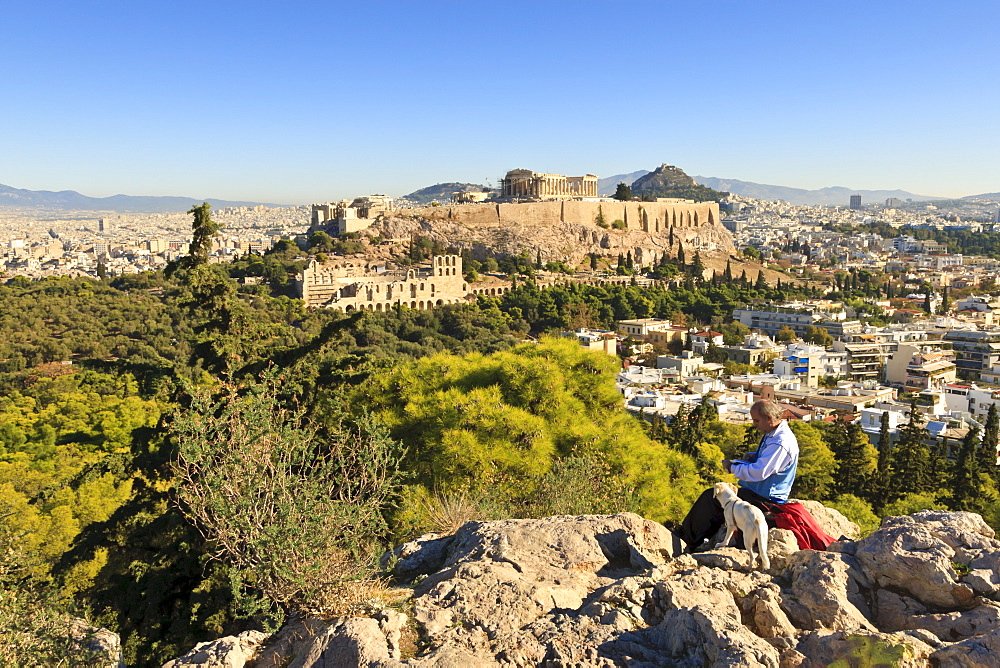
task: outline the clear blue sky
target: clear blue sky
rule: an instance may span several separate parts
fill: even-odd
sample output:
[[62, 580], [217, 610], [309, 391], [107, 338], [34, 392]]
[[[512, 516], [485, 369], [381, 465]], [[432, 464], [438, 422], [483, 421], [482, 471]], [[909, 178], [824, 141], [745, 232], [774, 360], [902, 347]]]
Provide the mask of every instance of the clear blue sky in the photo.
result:
[[675, 163], [689, 173], [806, 188], [840, 185], [860, 189], [902, 188], [920, 194], [956, 196], [1000, 190], [1000, 2], [975, 2], [745, 2], [488, 2], [180, 1], [7, 2], [0, 21], [0, 184], [35, 190], [74, 189], [88, 195], [178, 195], [305, 204], [378, 191], [397, 196], [445, 180], [482, 183], [516, 167], [567, 174], [593, 173], [604, 176]]

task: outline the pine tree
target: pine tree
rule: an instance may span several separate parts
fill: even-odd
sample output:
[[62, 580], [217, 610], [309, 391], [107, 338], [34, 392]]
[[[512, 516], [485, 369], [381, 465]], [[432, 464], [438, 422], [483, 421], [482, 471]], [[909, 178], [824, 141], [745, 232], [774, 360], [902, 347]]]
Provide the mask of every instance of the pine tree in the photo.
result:
[[892, 488], [889, 494], [897, 498], [911, 492], [921, 493], [932, 490], [931, 453], [925, 442], [931, 436], [924, 426], [924, 419], [917, 409], [915, 401], [911, 402], [908, 422], [900, 430], [900, 437], [895, 449], [891, 479]]
[[691, 426], [689, 416], [688, 408], [686, 404], [681, 404], [677, 412], [671, 421], [667, 433], [667, 440], [672, 447], [683, 452], [690, 452], [691, 448]]
[[831, 449], [834, 453], [837, 465], [834, 487], [835, 493], [842, 494], [846, 493], [855, 494], [869, 485], [875, 475], [878, 455], [874, 447], [860, 425], [856, 423], [841, 423], [834, 428], [841, 432], [833, 443], [829, 443]]

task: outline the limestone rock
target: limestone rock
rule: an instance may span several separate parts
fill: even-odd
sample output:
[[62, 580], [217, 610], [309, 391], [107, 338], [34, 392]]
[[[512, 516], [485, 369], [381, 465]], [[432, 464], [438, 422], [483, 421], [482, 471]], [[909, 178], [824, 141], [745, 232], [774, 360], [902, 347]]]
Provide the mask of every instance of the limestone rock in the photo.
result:
[[804, 550], [793, 555], [789, 564], [791, 583], [783, 592], [783, 608], [796, 626], [803, 629], [826, 629], [834, 631], [876, 630], [867, 618], [869, 612], [860, 592], [861, 585], [866, 584], [852, 557], [842, 554]]
[[180, 657], [164, 664], [162, 668], [183, 668], [197, 666], [205, 668], [243, 668], [249, 660], [253, 658], [268, 635], [258, 631], [247, 631], [235, 636], [228, 636], [211, 641], [200, 643], [187, 653]]
[[1000, 626], [1000, 604], [990, 603], [978, 606], [968, 611], [934, 612], [915, 600], [884, 589], [875, 592], [876, 620], [880, 628], [885, 631], [926, 630], [942, 641], [951, 642], [984, 633]]
[[742, 606], [746, 615], [752, 623], [752, 627], [755, 633], [764, 638], [793, 637], [797, 631], [781, 607], [781, 595], [780, 588], [774, 584], [767, 584], [756, 589], [744, 598]]
[[1000, 601], [1000, 551], [984, 551], [972, 558], [967, 565], [971, 569], [968, 573], [960, 578], [961, 582], [968, 584], [976, 594], [995, 600]]
[[810, 666], [828, 666], [837, 661], [842, 661], [846, 665], [890, 665], [896, 668], [926, 668], [933, 648], [915, 637], [902, 633], [892, 634], [858, 630], [850, 632], [840, 632], [818, 631], [803, 636], [795, 649], [808, 659], [803, 665]]
[[[788, 532], [772, 531], [770, 545], [776, 566], [769, 572], [748, 569], [745, 550], [723, 548], [693, 555], [681, 554], [675, 538], [660, 525], [628, 513], [611, 516], [586, 516], [468, 523], [451, 537], [426, 536], [394, 551], [396, 571], [403, 577], [427, 576], [414, 588], [412, 606], [424, 640], [421, 655], [401, 659], [401, 634], [408, 618], [390, 609], [371, 619], [297, 620], [275, 635], [254, 661], [258, 668], [308, 668], [347, 665], [375, 668], [439, 668], [504, 665], [654, 668], [658, 666], [760, 666], [812, 668], [846, 660], [850, 665], [939, 666], [989, 665], [1000, 650], [1000, 603], [987, 599], [999, 580], [1000, 545], [979, 517], [963, 513], [919, 513], [908, 518], [888, 518], [882, 528], [860, 542], [843, 541], [838, 552], [798, 551]], [[965, 586], [970, 600], [956, 602], [951, 590]], [[189, 662], [180, 665], [227, 665]]]
[[790, 530], [773, 528], [769, 530], [767, 551], [771, 564], [771, 568], [773, 572], [780, 572], [786, 568], [792, 555], [799, 551], [797, 540], [794, 533]]
[[935, 666], [943, 668], [995, 668], [1000, 665], [1000, 629], [995, 629], [983, 635], [968, 639], [937, 650], [929, 656]]
[[431, 573], [440, 569], [447, 557], [447, 550], [455, 536], [451, 535], [445, 536], [431, 532], [397, 547], [383, 554], [380, 560], [380, 567], [385, 568], [392, 567], [393, 575], [403, 582], [408, 582], [418, 575]]
[[997, 548], [992, 531], [979, 516], [969, 513], [951, 513], [932, 511], [922, 511], [912, 516], [886, 518], [881, 528], [857, 543], [856, 556], [873, 585], [907, 595], [927, 605], [946, 610], [968, 609], [976, 605], [975, 594], [970, 585], [959, 581], [959, 575], [952, 564], [958, 550], [980, 550]]
[[391, 657], [385, 635], [382, 631], [377, 620], [368, 618], [348, 618], [337, 620], [326, 628], [324, 632], [312, 638], [303, 651], [289, 664], [287, 668], [333, 668], [341, 666], [366, 666], [376, 662], [390, 661]]
[[73, 619], [70, 626], [70, 635], [75, 645], [89, 652], [92, 660], [87, 664], [99, 668], [116, 668], [123, 666], [120, 637], [108, 629], [95, 627], [82, 619]]

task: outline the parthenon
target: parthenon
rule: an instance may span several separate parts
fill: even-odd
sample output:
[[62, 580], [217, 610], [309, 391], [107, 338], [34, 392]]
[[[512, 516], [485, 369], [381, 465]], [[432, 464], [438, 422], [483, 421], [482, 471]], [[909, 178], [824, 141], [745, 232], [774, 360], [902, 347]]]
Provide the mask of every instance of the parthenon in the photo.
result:
[[563, 175], [538, 173], [525, 169], [509, 170], [501, 182], [501, 196], [506, 199], [533, 200], [556, 200], [598, 196], [598, 176], [591, 174], [569, 177]]

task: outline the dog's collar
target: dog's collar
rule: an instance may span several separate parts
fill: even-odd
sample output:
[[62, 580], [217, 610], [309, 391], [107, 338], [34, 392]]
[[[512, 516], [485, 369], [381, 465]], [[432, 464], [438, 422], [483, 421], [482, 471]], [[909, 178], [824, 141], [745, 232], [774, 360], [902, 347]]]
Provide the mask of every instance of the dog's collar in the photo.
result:
[[738, 501], [740, 500], [738, 496], [734, 496], [734, 498], [727, 502], [723, 507], [725, 509], [733, 505]]

